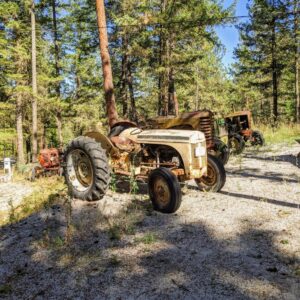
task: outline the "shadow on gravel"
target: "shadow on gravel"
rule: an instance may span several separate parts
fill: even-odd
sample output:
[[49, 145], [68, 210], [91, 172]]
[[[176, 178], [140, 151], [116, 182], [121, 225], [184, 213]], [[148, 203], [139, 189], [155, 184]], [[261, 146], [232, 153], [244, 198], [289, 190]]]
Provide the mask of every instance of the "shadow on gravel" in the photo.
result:
[[[243, 168], [243, 170], [234, 170], [226, 169], [226, 174], [235, 176], [246, 177], [252, 177], [260, 179], [265, 179], [271, 181], [279, 182], [298, 183], [299, 181], [300, 180], [286, 178], [286, 175], [276, 172], [265, 172], [262, 174], [255, 173], [260, 171], [250, 168], [251, 169], [245, 168]], [[296, 178], [296, 173], [295, 176]], [[290, 174], [289, 177], [291, 176]]]
[[139, 200], [134, 201], [112, 219], [108, 220], [97, 208], [97, 204], [84, 205], [80, 210], [72, 210], [68, 203], [63, 205], [64, 199], [46, 211], [31, 216], [21, 222], [0, 229], [0, 298], [9, 299], [169, 299], [247, 299], [267, 298], [300, 299], [300, 279], [294, 276], [294, 269], [298, 262], [296, 258], [280, 252], [273, 244], [277, 232], [257, 229], [257, 225], [246, 220], [242, 220], [245, 229], [238, 237], [216, 238], [215, 233], [208, 225], [202, 222], [190, 222], [177, 215], [165, 215], [154, 212], [149, 208], [149, 204]]
[[269, 198], [243, 194], [239, 193], [229, 192], [223, 191], [219, 191], [220, 194], [226, 195], [237, 198], [238, 201], [238, 198], [242, 198], [255, 201], [268, 203], [281, 206], [293, 208], [300, 209], [300, 204], [287, 202]]
[[242, 157], [258, 160], [268, 161], [281, 162], [286, 162], [290, 163], [299, 168], [300, 168], [300, 160], [297, 156], [293, 155], [278, 155], [266, 157], [257, 156], [252, 154], [244, 154], [244, 156]]

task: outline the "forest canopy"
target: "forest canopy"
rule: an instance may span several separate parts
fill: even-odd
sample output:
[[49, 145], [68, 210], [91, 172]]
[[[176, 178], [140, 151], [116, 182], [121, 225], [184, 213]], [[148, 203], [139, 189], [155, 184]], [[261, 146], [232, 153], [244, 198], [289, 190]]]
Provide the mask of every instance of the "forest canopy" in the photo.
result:
[[[244, 109], [252, 110], [256, 120], [274, 125], [281, 121], [295, 122], [300, 120], [299, 77], [299, 0], [254, 0], [249, 2], [247, 19], [235, 17], [235, 5], [224, 8], [223, 1], [211, 0], [204, 1], [194, 0], [187, 1], [171, 0], [122, 0], [118, 1], [105, 1], [108, 34], [116, 101], [119, 116], [137, 122], [145, 121], [150, 116], [176, 114], [175, 99], [180, 112], [211, 108], [217, 115]], [[96, 127], [102, 131], [107, 130], [107, 125], [99, 44], [97, 20], [94, 0], [17, 0], [0, 2], [0, 134], [7, 140], [14, 139], [17, 131], [19, 147], [26, 145], [26, 152], [30, 153], [35, 146], [32, 141], [37, 140], [40, 148], [51, 145], [61, 145], [91, 127]], [[216, 26], [238, 26], [240, 40], [235, 52], [235, 63], [229, 68], [224, 67], [221, 60], [225, 50], [215, 31]], [[37, 117], [37, 130], [32, 126], [35, 109]]]

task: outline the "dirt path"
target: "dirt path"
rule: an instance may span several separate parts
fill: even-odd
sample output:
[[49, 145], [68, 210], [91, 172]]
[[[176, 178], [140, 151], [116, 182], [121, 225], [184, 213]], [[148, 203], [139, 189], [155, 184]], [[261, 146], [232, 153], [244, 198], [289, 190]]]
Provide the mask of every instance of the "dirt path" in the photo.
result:
[[28, 196], [32, 191], [32, 187], [30, 187], [30, 186], [20, 182], [16, 183], [15, 182], [12, 182], [8, 183], [0, 183], [0, 215], [2, 215], [6, 212], [7, 212], [11, 209], [18, 206], [22, 201], [24, 197]]
[[226, 167], [228, 180], [221, 193], [199, 193], [192, 184], [184, 196], [182, 206], [176, 214], [168, 215], [153, 212], [146, 195], [131, 196], [125, 193], [109, 193], [100, 203], [88, 203], [73, 200], [71, 208], [63, 198], [49, 209], [20, 222], [0, 229], [0, 297], [18, 299], [213, 299], [300, 299], [300, 170], [297, 166], [296, 155], [300, 150], [298, 145], [289, 146], [277, 145], [272, 148], [267, 147], [258, 152], [251, 147], [240, 157], [233, 158]]

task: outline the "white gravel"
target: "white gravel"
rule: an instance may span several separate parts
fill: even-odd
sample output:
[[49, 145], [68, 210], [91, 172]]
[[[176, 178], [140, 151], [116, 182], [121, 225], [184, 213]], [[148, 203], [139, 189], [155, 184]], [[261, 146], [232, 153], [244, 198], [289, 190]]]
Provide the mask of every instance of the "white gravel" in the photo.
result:
[[22, 202], [23, 198], [30, 194], [32, 192], [32, 188], [28, 185], [24, 184], [24, 182], [14, 183], [15, 182], [10, 182], [8, 183], [0, 183], [0, 211], [5, 211], [9, 210], [13, 207], [17, 206]]

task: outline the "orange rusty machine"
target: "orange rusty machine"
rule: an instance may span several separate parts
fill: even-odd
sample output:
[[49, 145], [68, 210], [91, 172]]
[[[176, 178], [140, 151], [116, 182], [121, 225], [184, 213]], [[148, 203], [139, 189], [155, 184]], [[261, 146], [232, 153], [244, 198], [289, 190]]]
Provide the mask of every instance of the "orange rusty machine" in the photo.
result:
[[236, 136], [237, 135], [241, 136], [244, 140], [245, 142], [250, 141], [251, 145], [256, 145], [263, 146], [265, 143], [265, 141], [262, 133], [256, 130], [252, 130], [252, 113], [249, 111], [239, 111], [226, 116], [225, 117], [225, 122], [227, 126], [229, 134], [229, 139]]
[[39, 165], [35, 165], [32, 170], [31, 179], [33, 181], [37, 178], [41, 176], [62, 175], [62, 168], [61, 163], [62, 157], [62, 153], [61, 149], [53, 148], [47, 148], [41, 150], [38, 157]]

